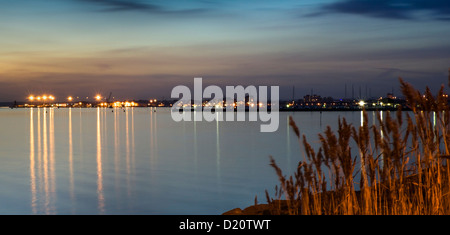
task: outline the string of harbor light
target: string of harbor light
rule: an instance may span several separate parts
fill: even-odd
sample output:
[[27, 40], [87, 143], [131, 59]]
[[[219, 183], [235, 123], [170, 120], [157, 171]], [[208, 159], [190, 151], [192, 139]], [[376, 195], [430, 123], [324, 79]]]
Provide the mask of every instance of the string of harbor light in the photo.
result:
[[148, 104], [142, 104], [142, 100], [137, 102], [133, 101], [124, 100], [124, 101], [111, 100], [111, 94], [110, 97], [105, 97], [99, 94], [92, 97], [91, 100], [95, 100], [95, 102], [89, 102], [89, 97], [85, 97], [73, 96], [68, 96], [65, 101], [59, 100], [58, 102], [54, 95], [43, 94], [45, 95], [30, 95], [26, 98], [30, 103], [17, 106], [30, 107], [111, 107], [144, 107], [142, 106], [151, 107], [162, 107], [167, 106], [163, 103], [156, 100], [158, 99], [151, 99], [147, 100]]
[[31, 94], [28, 98], [28, 100], [33, 101], [37, 100], [38, 101], [45, 100], [43, 101], [49, 100], [53, 100], [51, 101], [55, 100], [55, 97], [51, 95], [47, 96], [48, 95], [36, 96], [36, 97], [32, 95]]
[[[42, 95], [38, 96], [30, 95], [29, 97], [28, 95], [28, 100], [31, 101], [44, 101], [49, 100], [54, 101], [56, 99], [55, 96], [51, 95]], [[103, 97], [100, 95], [96, 95], [94, 98], [98, 101], [103, 100], [101, 99], [105, 97]], [[72, 101], [75, 99], [71, 96], [70, 96], [66, 98], [68, 101]], [[87, 100], [90, 97], [86, 97]], [[79, 98], [78, 96], [77, 98]]]

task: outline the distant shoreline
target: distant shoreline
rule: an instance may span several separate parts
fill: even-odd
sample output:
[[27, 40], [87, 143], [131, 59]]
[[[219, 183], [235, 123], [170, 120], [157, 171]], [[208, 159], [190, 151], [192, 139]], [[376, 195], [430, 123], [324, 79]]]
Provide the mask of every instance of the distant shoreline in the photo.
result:
[[[315, 109], [307, 109], [295, 108], [289, 109], [283, 108], [278, 110], [280, 112], [359, 112], [363, 110], [364, 109], [358, 108], [335, 108], [329, 109], [331, 108]], [[398, 111], [398, 109], [396, 108], [385, 108], [381, 109], [377, 108], [366, 108], [365, 111]], [[52, 108], [52, 107], [18, 107], [4, 106], [0, 106], [0, 108], [7, 109], [5, 108], [15, 109], [19, 109], [40, 108]], [[132, 107], [135, 108], [172, 108], [170, 107], [156, 107], [148, 106], [150, 107], [145, 107], [139, 106], [141, 107]], [[72, 107], [72, 108], [80, 108], [87, 109], [98, 108], [94, 106], [95, 107]], [[53, 108], [60, 109], [66, 109], [71, 107], [53, 107]], [[411, 109], [407, 108], [402, 108], [402, 111], [411, 111]], [[246, 108], [245, 112], [250, 112], [250, 110]], [[108, 109], [107, 107], [99, 107], [101, 108]], [[266, 111], [269, 112], [271, 111], [270, 108]], [[115, 107], [118, 108], [127, 108], [125, 107]], [[228, 110], [224, 109], [222, 110], [225, 112]], [[194, 112], [194, 109], [190, 110]], [[210, 110], [214, 112], [214, 109]], [[238, 110], [234, 110], [235, 113]], [[256, 110], [257, 112], [260, 110]]]

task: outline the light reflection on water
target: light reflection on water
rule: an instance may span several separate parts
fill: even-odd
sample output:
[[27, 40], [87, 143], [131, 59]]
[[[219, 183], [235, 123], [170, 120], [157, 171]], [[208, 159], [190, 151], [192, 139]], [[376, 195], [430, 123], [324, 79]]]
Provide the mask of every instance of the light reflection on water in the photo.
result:
[[96, 157], [97, 163], [97, 185], [98, 205], [98, 210], [100, 214], [104, 214], [105, 210], [104, 199], [103, 184], [103, 180], [102, 159], [102, 141], [101, 126], [102, 122], [100, 120], [100, 108], [97, 108], [97, 159]]
[[[56, 185], [55, 180], [55, 150], [54, 109], [38, 109], [37, 116], [37, 132], [35, 137], [34, 128], [34, 110], [30, 109], [30, 127], [29, 134], [30, 138], [29, 163], [30, 168], [31, 204], [32, 213], [55, 214], [56, 210], [54, 202], [55, 202], [56, 193], [55, 189]], [[35, 149], [35, 138], [37, 138], [37, 155]]]
[[175, 122], [171, 120], [169, 109], [145, 108], [108, 109], [102, 108], [83, 109], [77, 108], [57, 109], [49, 108], [32, 108], [15, 110], [0, 109], [0, 161], [0, 214], [220, 214], [230, 209], [252, 205], [256, 195], [260, 203], [264, 203], [266, 189], [271, 193], [278, 180], [269, 163], [269, 156], [273, 156], [282, 169], [288, 174], [294, 170], [299, 160], [303, 160], [302, 150], [296, 137], [289, 128], [289, 115], [293, 116], [302, 134], [306, 135], [312, 144], [318, 144], [317, 135], [329, 125], [336, 130], [338, 117], [346, 117], [349, 122], [361, 124], [360, 113], [356, 112], [280, 112], [280, 129], [274, 133], [259, 133], [259, 122]]

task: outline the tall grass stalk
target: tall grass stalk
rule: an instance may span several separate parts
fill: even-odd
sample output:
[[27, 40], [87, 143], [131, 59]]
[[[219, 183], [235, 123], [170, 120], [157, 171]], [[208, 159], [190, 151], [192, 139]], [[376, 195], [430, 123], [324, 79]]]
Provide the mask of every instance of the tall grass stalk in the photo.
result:
[[[310, 145], [305, 135], [301, 135], [300, 130], [291, 117], [289, 122], [305, 151], [305, 159], [299, 162], [297, 169], [292, 176], [286, 178], [272, 157], [271, 164], [279, 178], [280, 185], [275, 188], [275, 198], [271, 198], [266, 189], [266, 196], [272, 214], [335, 215], [435, 215], [450, 214], [450, 193], [449, 189], [450, 175], [450, 121], [448, 100], [442, 87], [435, 97], [428, 88], [422, 94], [400, 78], [402, 91], [412, 112], [404, 112], [400, 109], [382, 117], [378, 112], [375, 125], [369, 125], [367, 113], [363, 111], [363, 125], [356, 127], [350, 124], [343, 118], [338, 120], [338, 128], [335, 132], [328, 126], [324, 132], [319, 134], [320, 146], [317, 150]], [[355, 151], [349, 146], [357, 146]]]

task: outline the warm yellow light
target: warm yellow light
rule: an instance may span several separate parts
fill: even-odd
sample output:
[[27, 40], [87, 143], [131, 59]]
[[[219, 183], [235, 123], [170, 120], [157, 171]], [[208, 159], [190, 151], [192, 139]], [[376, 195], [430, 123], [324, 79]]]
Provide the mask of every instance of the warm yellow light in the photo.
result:
[[73, 99], [73, 97], [69, 96], [67, 99], [70, 101], [74, 100]]
[[95, 98], [98, 100], [100, 100], [102, 97], [99, 95], [98, 94]]
[[30, 95], [32, 96], [29, 96], [29, 100], [32, 101], [34, 100], [34, 96]]
[[51, 100], [54, 100], [56, 98], [52, 96], [47, 97]]
[[44, 95], [42, 98], [45, 100], [47, 99], [47, 96]]
[[39, 96], [35, 98], [38, 100], [41, 100], [41, 97]]
[[360, 106], [364, 106], [366, 103], [362, 100], [358, 103], [359, 105]]

